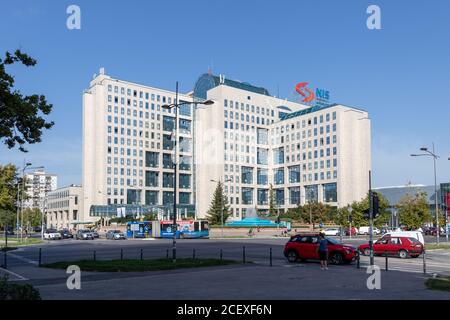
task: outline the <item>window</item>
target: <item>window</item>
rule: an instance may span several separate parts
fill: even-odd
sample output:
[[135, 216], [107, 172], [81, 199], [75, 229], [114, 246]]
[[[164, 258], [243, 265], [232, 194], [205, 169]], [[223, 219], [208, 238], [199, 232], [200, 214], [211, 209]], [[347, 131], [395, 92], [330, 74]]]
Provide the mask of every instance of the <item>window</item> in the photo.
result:
[[284, 162], [284, 149], [285, 148], [282, 147], [274, 149], [274, 155], [273, 153], [274, 159], [274, 164], [283, 164]]
[[258, 169], [257, 172], [257, 184], [262, 185], [267, 185], [268, 183], [268, 170], [266, 169]]
[[293, 188], [289, 188], [289, 196], [290, 204], [300, 204], [300, 187], [291, 187]]
[[328, 203], [329, 202], [337, 202], [337, 185], [336, 183], [332, 183], [330, 184], [324, 184], [323, 186], [324, 202]]
[[174, 174], [172, 173], [163, 173], [163, 187], [166, 188], [173, 188], [174, 184]]
[[252, 184], [253, 182], [253, 168], [249, 167], [242, 167], [241, 174], [242, 183], [248, 184]]
[[310, 186], [305, 186], [305, 190], [306, 202], [318, 202], [318, 186], [316, 185], [308, 185]]
[[150, 171], [146, 171], [145, 178], [145, 186], [150, 187], [157, 187], [158, 185], [158, 180], [159, 174], [158, 172]]
[[148, 189], [145, 193], [145, 204], [148, 205], [158, 205], [158, 191], [148, 191]]
[[159, 153], [155, 152], [146, 152], [146, 156], [145, 159], [146, 163], [146, 167], [158, 167], [159, 165]]
[[169, 192], [165, 191], [163, 193], [163, 205], [173, 204], [173, 192]]
[[297, 166], [293, 166], [289, 167], [289, 182], [292, 183], [299, 183], [300, 181], [300, 167], [298, 164]]
[[187, 174], [180, 174], [179, 177], [179, 188], [186, 189], [192, 188], [191, 187], [191, 175]]
[[257, 148], [257, 164], [267, 165], [268, 163], [268, 151], [267, 149]]
[[242, 188], [242, 204], [246, 205], [250, 205], [253, 204], [253, 189], [251, 188]]
[[172, 155], [170, 154], [163, 154], [163, 168], [167, 169], [171, 169], [173, 168], [173, 164]]
[[172, 132], [174, 131], [175, 123], [175, 118], [166, 116], [163, 116], [163, 130], [166, 131]]
[[260, 205], [267, 205], [268, 203], [268, 190], [266, 189], [258, 189], [257, 192], [257, 204]]
[[284, 184], [284, 169], [282, 168], [277, 168], [279, 169], [274, 169], [274, 183], [278, 185], [280, 184]]

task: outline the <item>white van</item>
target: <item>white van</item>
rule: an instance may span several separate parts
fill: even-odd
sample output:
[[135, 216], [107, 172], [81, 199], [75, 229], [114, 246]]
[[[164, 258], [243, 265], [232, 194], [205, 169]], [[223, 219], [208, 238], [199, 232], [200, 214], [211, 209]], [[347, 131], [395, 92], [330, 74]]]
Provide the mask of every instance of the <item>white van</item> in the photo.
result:
[[[364, 226], [359, 228], [358, 233], [360, 235], [369, 235], [370, 231], [370, 227], [366, 226]], [[381, 233], [381, 231], [377, 228], [374, 227], [373, 230], [373, 234], [375, 234], [376, 235]]]
[[421, 242], [423, 244], [425, 244], [424, 240], [423, 233], [419, 231], [396, 231], [394, 232], [387, 232], [387, 233], [383, 235], [383, 238], [388, 236], [395, 237], [409, 237], [414, 238]]

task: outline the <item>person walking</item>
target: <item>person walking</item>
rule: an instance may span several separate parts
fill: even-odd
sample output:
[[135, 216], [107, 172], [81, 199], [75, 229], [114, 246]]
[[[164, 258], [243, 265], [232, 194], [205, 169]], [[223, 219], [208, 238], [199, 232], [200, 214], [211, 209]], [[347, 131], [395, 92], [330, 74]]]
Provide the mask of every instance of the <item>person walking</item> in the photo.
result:
[[328, 260], [328, 242], [326, 238], [325, 237], [325, 233], [320, 231], [319, 238], [317, 249], [319, 256], [321, 268], [323, 270], [328, 270], [327, 262]]

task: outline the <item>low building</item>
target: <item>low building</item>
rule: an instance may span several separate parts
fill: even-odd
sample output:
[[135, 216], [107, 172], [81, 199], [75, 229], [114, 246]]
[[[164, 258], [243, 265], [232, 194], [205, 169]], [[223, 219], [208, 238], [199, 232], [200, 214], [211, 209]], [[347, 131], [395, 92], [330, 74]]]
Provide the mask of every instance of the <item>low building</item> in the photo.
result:
[[80, 225], [86, 224], [82, 219], [80, 212], [82, 208], [82, 187], [78, 185], [71, 185], [69, 186], [57, 189], [48, 193], [46, 200], [46, 215], [47, 227], [59, 229], [65, 228], [72, 229], [76, 228]]
[[[408, 184], [403, 186], [397, 186], [374, 188], [373, 190], [383, 195], [389, 201], [389, 209], [392, 214], [389, 225], [393, 227], [398, 227], [400, 223], [398, 214], [397, 205], [404, 196], [408, 195], [415, 196], [417, 193], [422, 192], [426, 193], [426, 198], [428, 202], [431, 216], [435, 218], [436, 206], [435, 200], [436, 196], [435, 186], [417, 185]], [[437, 186], [438, 202], [438, 206], [439, 214], [441, 215], [446, 211], [450, 214], [450, 183], [443, 183]]]

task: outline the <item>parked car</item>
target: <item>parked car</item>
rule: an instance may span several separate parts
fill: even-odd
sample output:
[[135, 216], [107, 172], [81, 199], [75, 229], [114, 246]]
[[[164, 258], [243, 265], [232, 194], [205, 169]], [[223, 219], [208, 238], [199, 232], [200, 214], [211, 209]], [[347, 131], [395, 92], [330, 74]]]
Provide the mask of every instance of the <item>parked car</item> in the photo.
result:
[[126, 238], [124, 233], [119, 230], [109, 230], [106, 234], [106, 239], [119, 240], [125, 240]]
[[383, 237], [385, 236], [389, 236], [406, 237], [411, 237], [416, 239], [423, 244], [425, 243], [425, 241], [422, 232], [416, 231], [402, 231], [398, 232], [390, 232], [386, 233]]
[[[352, 236], [356, 236], [358, 232], [358, 229], [354, 227], [352, 227], [351, 230], [351, 234]], [[344, 232], [345, 237], [346, 236], [350, 236], [350, 228], [346, 228]]]
[[93, 234], [94, 238], [99, 238], [100, 237], [98, 232], [94, 230], [88, 230]]
[[[289, 262], [294, 262], [298, 260], [302, 261], [309, 260], [319, 260], [319, 255], [317, 249], [319, 238], [319, 233], [306, 233], [304, 234], [299, 234], [292, 236], [285, 246], [284, 253]], [[329, 262], [333, 264], [351, 263], [359, 254], [356, 248], [351, 246], [345, 245], [331, 238], [326, 237], [328, 242]]]
[[73, 238], [73, 234], [67, 229], [63, 229], [59, 231], [58, 231], [61, 235], [63, 239], [66, 239]]
[[62, 239], [62, 237], [60, 233], [57, 230], [53, 229], [48, 229], [44, 232], [43, 237], [44, 239], [51, 240], [58, 240]]
[[[393, 236], [387, 235], [376, 241], [373, 246], [374, 255], [382, 255], [386, 254], [392, 256], [397, 256], [403, 259], [410, 257], [416, 257], [420, 256], [423, 252], [423, 244], [418, 240], [416, 238], [403, 236]], [[358, 249], [361, 254], [366, 255], [370, 255], [370, 249], [369, 244], [360, 245]]]
[[93, 240], [95, 239], [93, 234], [92, 234], [90, 230], [78, 230], [76, 234], [76, 239], [79, 240]]
[[339, 236], [340, 234], [340, 228], [327, 228], [323, 230], [323, 231], [326, 236]]
[[39, 226], [35, 226], [34, 228], [33, 226], [33, 231], [36, 232], [41, 232], [42, 230], [43, 229]]

